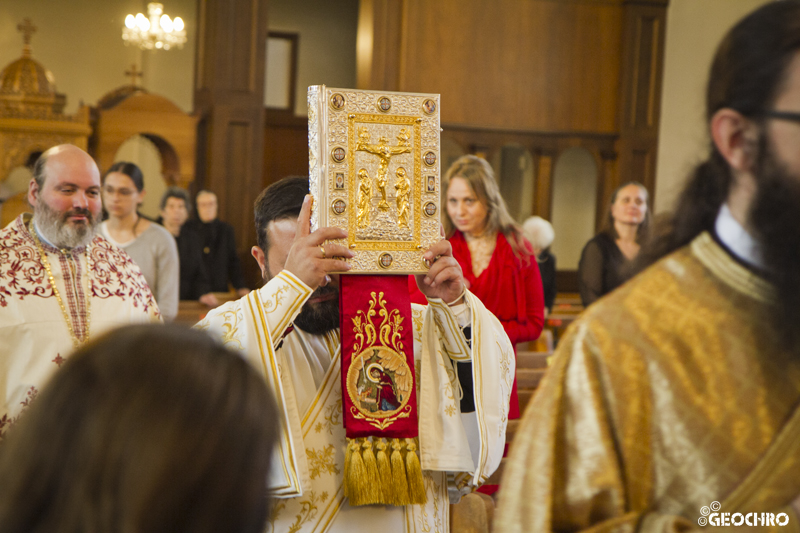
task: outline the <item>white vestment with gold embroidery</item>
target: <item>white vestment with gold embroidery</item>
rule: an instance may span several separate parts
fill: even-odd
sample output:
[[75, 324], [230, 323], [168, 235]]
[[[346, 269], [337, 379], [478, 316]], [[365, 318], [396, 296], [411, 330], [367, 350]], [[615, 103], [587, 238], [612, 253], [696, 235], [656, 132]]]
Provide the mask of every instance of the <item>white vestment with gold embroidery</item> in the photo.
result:
[[[428, 306], [412, 305], [415, 363], [418, 388], [420, 458], [428, 500], [426, 505], [350, 507], [343, 493], [342, 474], [344, 469], [345, 431], [342, 424], [341, 345], [338, 329], [323, 335], [311, 335], [296, 329], [282, 337], [311, 294], [311, 289], [289, 272], [283, 271], [260, 289], [239, 300], [214, 309], [196, 326], [221, 339], [228, 347], [239, 351], [262, 373], [278, 399], [283, 428], [267, 484], [277, 498], [266, 531], [280, 533], [321, 532], [449, 532], [449, 503], [486, 480], [500, 464], [504, 449], [509, 399], [515, 368], [512, 346], [499, 321], [470, 292], [465, 295], [471, 315], [472, 349], [468, 345], [452, 311], [440, 300], [432, 300]], [[464, 414], [460, 413], [460, 389], [453, 361], [472, 361], [476, 412]]]
[[[74, 342], [28, 226], [30, 214], [19, 217], [0, 231], [0, 438], [15, 423], [49, 378], [74, 349]], [[125, 325], [158, 321], [160, 317], [156, 303], [139, 269], [125, 252], [98, 236], [86, 247], [77, 248], [65, 253], [42, 242], [42, 250], [46, 253], [60, 298], [79, 338], [95, 337], [105, 331]], [[90, 296], [87, 310], [87, 291]]]

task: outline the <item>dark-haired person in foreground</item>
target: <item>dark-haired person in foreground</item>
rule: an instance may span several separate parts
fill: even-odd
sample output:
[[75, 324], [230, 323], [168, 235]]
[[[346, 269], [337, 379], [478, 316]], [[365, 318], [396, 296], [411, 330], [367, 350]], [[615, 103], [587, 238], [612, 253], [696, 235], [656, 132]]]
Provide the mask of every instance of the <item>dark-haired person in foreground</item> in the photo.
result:
[[278, 435], [279, 426], [274, 398], [249, 364], [204, 334], [174, 326], [134, 326], [117, 330], [93, 341], [74, 354], [45, 387], [30, 410], [0, 446], [0, 531], [7, 533], [57, 532], [62, 533], [110, 532], [151, 533], [262, 533], [268, 516], [269, 499], [264, 480], [269, 473], [271, 452]]
[[33, 401], [43, 385], [76, 347], [104, 331], [126, 325], [160, 320], [159, 310], [144, 277], [137, 266], [126, 253], [97, 233], [102, 210], [100, 172], [93, 159], [84, 151], [74, 145], [59, 145], [44, 152], [36, 162], [27, 198], [35, 213], [24, 213], [0, 231], [0, 440]]
[[507, 533], [526, 531], [701, 531], [704, 524], [758, 526], [760, 531], [788, 531], [798, 527], [797, 499], [800, 491], [800, 303], [800, 2], [793, 0], [768, 3], [739, 22], [719, 45], [710, 73], [707, 94], [707, 120], [712, 143], [708, 159], [698, 166], [683, 192], [671, 221], [651, 249], [641, 253], [653, 263], [646, 270], [587, 310], [562, 339], [551, 366], [517, 432], [505, 473], [495, 529]]
[[[510, 392], [515, 370], [512, 347], [499, 321], [464, 286], [461, 270], [446, 240], [438, 241], [424, 255], [432, 264], [428, 274], [417, 278], [421, 292], [428, 297], [429, 306], [412, 305], [412, 320], [400, 324], [413, 330], [419, 409], [419, 450], [427, 504], [403, 506], [351, 506], [343, 491], [345, 439], [342, 409], [341, 342], [339, 326], [339, 276], [330, 272], [349, 271], [350, 250], [327, 241], [346, 237], [344, 230], [323, 227], [310, 234], [311, 201], [307, 178], [286, 178], [268, 187], [255, 202], [255, 219], [259, 245], [251, 248], [267, 284], [245, 297], [212, 310], [197, 326], [224, 340], [227, 346], [238, 350], [261, 371], [278, 398], [280, 414], [285, 428], [268, 485], [279, 500], [271, 516], [272, 531], [364, 533], [378, 531], [385, 533], [428, 530], [449, 531], [449, 504], [481, 483], [498, 467], [503, 453]], [[454, 359], [473, 360], [476, 411], [462, 414], [460, 408], [461, 391], [454, 370]], [[471, 348], [460, 327], [471, 326]]]

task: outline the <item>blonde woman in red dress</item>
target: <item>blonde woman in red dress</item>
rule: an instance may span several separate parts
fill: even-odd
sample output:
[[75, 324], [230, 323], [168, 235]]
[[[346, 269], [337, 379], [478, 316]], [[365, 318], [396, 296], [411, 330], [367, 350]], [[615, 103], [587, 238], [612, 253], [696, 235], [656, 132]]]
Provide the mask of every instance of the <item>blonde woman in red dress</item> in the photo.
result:
[[[542, 284], [533, 248], [523, 235], [520, 227], [510, 216], [490, 166], [484, 159], [470, 155], [457, 159], [444, 175], [442, 189], [445, 193], [446, 215], [443, 219], [446, 235], [453, 248], [453, 256], [458, 260], [470, 289], [501, 322], [513, 345], [537, 339], [541, 333], [544, 322], [544, 300]], [[509, 420], [520, 417], [515, 378], [510, 399]]]

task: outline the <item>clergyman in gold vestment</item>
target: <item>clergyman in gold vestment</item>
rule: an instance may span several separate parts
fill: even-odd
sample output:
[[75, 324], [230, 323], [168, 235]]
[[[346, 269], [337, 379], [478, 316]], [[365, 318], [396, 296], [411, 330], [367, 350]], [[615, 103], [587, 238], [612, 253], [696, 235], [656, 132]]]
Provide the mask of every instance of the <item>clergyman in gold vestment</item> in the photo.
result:
[[669, 532], [725, 529], [786, 532], [800, 530], [800, 516], [796, 511], [800, 494], [800, 106], [800, 1], [788, 0], [766, 4], [739, 22], [719, 46], [708, 81], [707, 114], [712, 143], [710, 156], [694, 172], [658, 240], [641, 252], [643, 261], [652, 265], [613, 293], [589, 307], [561, 341], [549, 371], [521, 421], [505, 470], [495, 530], [509, 533], [526, 531]]

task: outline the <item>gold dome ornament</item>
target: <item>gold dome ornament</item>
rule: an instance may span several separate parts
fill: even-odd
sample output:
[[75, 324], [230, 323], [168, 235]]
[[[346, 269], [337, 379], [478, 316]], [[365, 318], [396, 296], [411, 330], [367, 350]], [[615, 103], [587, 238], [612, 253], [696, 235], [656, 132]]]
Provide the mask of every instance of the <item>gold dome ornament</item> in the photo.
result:
[[41, 64], [32, 58], [30, 43], [32, 35], [38, 29], [32, 24], [30, 19], [26, 18], [17, 28], [23, 35], [24, 46], [21, 57], [6, 66], [0, 73], [0, 110], [10, 113], [29, 115], [40, 115], [61, 114], [66, 102], [65, 95], [56, 93], [55, 81], [53, 75]]

